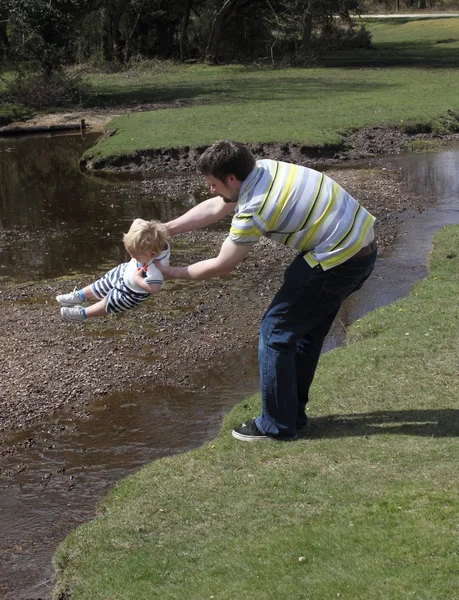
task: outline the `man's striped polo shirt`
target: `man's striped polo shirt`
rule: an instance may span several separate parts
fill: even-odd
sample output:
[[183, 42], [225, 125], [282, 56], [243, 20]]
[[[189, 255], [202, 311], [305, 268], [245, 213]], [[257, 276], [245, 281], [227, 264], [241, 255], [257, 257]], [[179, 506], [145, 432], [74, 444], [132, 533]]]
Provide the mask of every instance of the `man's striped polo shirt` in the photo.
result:
[[242, 184], [230, 230], [230, 238], [235, 243], [255, 243], [263, 234], [281, 244], [306, 252], [305, 259], [312, 268], [319, 264], [325, 270], [335, 267], [350, 258], [371, 241], [375, 218], [341, 187], [329, 177], [312, 169], [288, 163], [271, 160], [260, 160], [247, 178]]

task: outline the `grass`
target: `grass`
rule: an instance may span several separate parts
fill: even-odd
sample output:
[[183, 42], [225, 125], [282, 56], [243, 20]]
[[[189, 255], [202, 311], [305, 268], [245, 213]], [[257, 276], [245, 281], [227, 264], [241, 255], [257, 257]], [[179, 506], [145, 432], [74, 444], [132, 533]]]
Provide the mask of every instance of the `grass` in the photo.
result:
[[125, 101], [134, 94], [139, 102], [188, 103], [187, 107], [178, 109], [172, 108], [122, 116], [112, 122], [109, 127], [117, 130], [116, 134], [104, 140], [88, 152], [96, 161], [124, 154], [131, 155], [150, 149], [208, 145], [217, 139], [230, 138], [246, 142], [297, 142], [310, 147], [341, 146], [345, 132], [369, 125], [403, 125], [408, 119], [413, 126], [426, 124], [459, 107], [459, 18], [427, 20], [394, 19], [369, 23], [374, 35], [374, 49], [347, 53], [342, 51], [327, 58], [326, 67], [310, 69], [293, 68], [274, 70], [239, 65], [208, 67], [201, 65], [170, 67], [158, 72], [150, 73], [141, 69], [123, 76], [94, 76], [93, 85], [100, 98], [109, 98], [113, 101]]
[[[327, 57], [324, 67], [309, 69], [287, 69], [275, 70], [254, 66], [232, 65], [227, 66], [183, 65], [150, 61], [118, 73], [93, 73], [88, 77], [93, 90], [90, 106], [120, 106], [153, 103], [167, 107], [172, 103], [189, 107], [126, 115], [114, 121], [110, 127], [119, 129], [117, 134], [105, 140], [92, 151], [96, 158], [112, 157], [121, 154], [132, 154], [144, 149], [207, 145], [219, 138], [227, 137], [249, 142], [297, 141], [309, 146], [339, 146], [346, 131], [373, 124], [397, 124], [409, 118], [421, 123], [444, 114], [447, 110], [459, 108], [459, 18], [429, 20], [387, 19], [380, 21], [369, 21], [368, 25], [373, 33], [374, 49], [349, 52], [341, 51]], [[9, 114], [11, 107], [0, 107], [0, 113]]]
[[458, 361], [459, 329], [457, 302], [459, 291], [459, 227], [453, 225], [437, 234], [428, 275], [407, 298], [372, 313], [352, 326], [348, 346], [322, 356], [313, 391], [310, 413], [312, 425], [308, 435], [293, 443], [244, 444], [231, 439], [230, 428], [259, 411], [259, 395], [245, 400], [226, 417], [219, 437], [195, 451], [154, 462], [117, 484], [101, 504], [101, 517], [77, 529], [61, 545], [54, 559], [57, 575], [53, 598], [67, 592], [73, 600], [165, 600], [180, 599], [257, 600], [339, 598], [358, 600], [399, 600], [406, 597], [427, 600], [453, 600], [459, 598], [458, 546], [459, 496], [456, 478], [459, 427], [457, 401], [459, 393]]
[[342, 51], [326, 58], [325, 64], [330, 66], [357, 67], [371, 66], [379, 68], [398, 67], [418, 67], [424, 69], [457, 69], [459, 64], [459, 17], [427, 19], [400, 18], [372, 20], [363, 18], [362, 21], [372, 34], [372, 42], [373, 48], [356, 51]]
[[230, 138], [245, 142], [298, 142], [310, 146], [340, 145], [346, 131], [373, 124], [399, 124], [409, 118], [413, 121], [422, 123], [451, 109], [459, 108], [459, 79], [457, 71], [430, 72], [410, 69], [366, 70], [320, 69], [290, 69], [283, 71], [245, 71], [236, 76], [231, 67], [219, 67], [217, 77], [205, 94], [202, 87], [196, 99], [205, 103], [199, 106], [138, 113], [116, 118], [109, 125], [118, 132], [87, 152], [97, 159], [101, 159], [148, 149], [206, 145], [218, 139]]

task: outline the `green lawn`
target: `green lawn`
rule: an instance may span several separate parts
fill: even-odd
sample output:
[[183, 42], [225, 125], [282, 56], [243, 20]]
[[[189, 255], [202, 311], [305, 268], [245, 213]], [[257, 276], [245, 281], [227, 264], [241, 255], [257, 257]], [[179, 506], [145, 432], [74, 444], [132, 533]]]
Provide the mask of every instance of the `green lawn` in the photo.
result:
[[143, 69], [117, 76], [94, 76], [93, 83], [99, 101], [110, 99], [114, 102], [127, 101], [134, 93], [139, 102], [178, 102], [189, 106], [134, 114], [117, 118], [109, 125], [118, 131], [89, 152], [97, 159], [157, 148], [206, 145], [218, 139], [229, 138], [247, 142], [272, 142], [293, 141], [314, 147], [341, 144], [344, 132], [373, 124], [404, 125], [408, 120], [412, 124], [428, 124], [446, 113], [459, 108], [459, 18], [428, 20], [387, 20], [369, 23], [374, 35], [374, 49], [349, 53], [341, 51], [328, 57], [324, 67], [311, 69], [292, 68], [277, 70], [240, 66], [170, 66], [150, 71]]
[[188, 88], [184, 85], [176, 87], [177, 99], [192, 99], [201, 105], [186, 108], [161, 110], [132, 114], [114, 119], [109, 127], [117, 129], [117, 134], [106, 139], [89, 152], [96, 157], [105, 157], [120, 154], [132, 154], [139, 150], [185, 146], [198, 146], [211, 143], [217, 139], [229, 138], [245, 142], [267, 142], [294, 141], [310, 146], [322, 146], [339, 144], [345, 131], [371, 124], [401, 124], [408, 119], [425, 123], [451, 109], [459, 108], [459, 71], [450, 70], [390, 69], [385, 70], [359, 69], [291, 69], [279, 71], [264, 71], [221, 66], [213, 72], [215, 79], [197, 84], [204, 67], [190, 68], [187, 78], [194, 83]]
[[341, 51], [328, 57], [325, 61], [326, 65], [349, 67], [373, 66], [377, 68], [398, 67], [411, 67], [443, 69], [457, 69], [459, 65], [459, 17], [454, 18], [420, 19], [401, 18], [372, 20], [363, 18], [361, 22], [365, 24], [372, 34], [372, 49], [349, 52]]
[[157, 461], [117, 484], [102, 503], [102, 516], [72, 533], [60, 547], [54, 559], [57, 576], [53, 598], [70, 591], [72, 600], [200, 600], [212, 597], [219, 600], [310, 600], [340, 598], [355, 600], [454, 600], [459, 598], [458, 544], [459, 494], [456, 475], [459, 446], [458, 373], [459, 333], [457, 302], [459, 294], [459, 226], [447, 228], [437, 236], [428, 275], [407, 298], [372, 313], [352, 326], [349, 345], [323, 355], [314, 386], [310, 414], [313, 423], [308, 434], [292, 444], [271, 441], [248, 444], [232, 439], [230, 428], [258, 412], [260, 399], [257, 395], [238, 405], [226, 419], [218, 437], [197, 450]]

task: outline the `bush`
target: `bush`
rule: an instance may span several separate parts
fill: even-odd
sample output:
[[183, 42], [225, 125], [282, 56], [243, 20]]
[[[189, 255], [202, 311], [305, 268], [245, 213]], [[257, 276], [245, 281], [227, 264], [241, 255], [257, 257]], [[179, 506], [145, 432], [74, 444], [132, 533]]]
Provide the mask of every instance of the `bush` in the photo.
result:
[[348, 26], [350, 27], [342, 28], [335, 27], [323, 30], [316, 43], [318, 47], [325, 51], [334, 50], [363, 49], [368, 49], [372, 47], [371, 40], [371, 34], [363, 25], [359, 28]]
[[81, 75], [75, 72], [54, 71], [50, 74], [41, 73], [24, 73], [18, 71], [14, 77], [6, 82], [6, 89], [4, 95], [8, 101], [27, 107], [38, 109], [79, 105], [90, 96], [90, 88]]

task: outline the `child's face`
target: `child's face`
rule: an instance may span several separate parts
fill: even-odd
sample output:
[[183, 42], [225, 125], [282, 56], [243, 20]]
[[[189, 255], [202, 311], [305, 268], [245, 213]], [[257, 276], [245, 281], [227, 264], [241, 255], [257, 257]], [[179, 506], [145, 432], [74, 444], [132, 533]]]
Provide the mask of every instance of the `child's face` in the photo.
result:
[[140, 263], [146, 263], [157, 254], [155, 253], [146, 253], [139, 252], [135, 253], [130, 253], [131, 257], [138, 261]]

